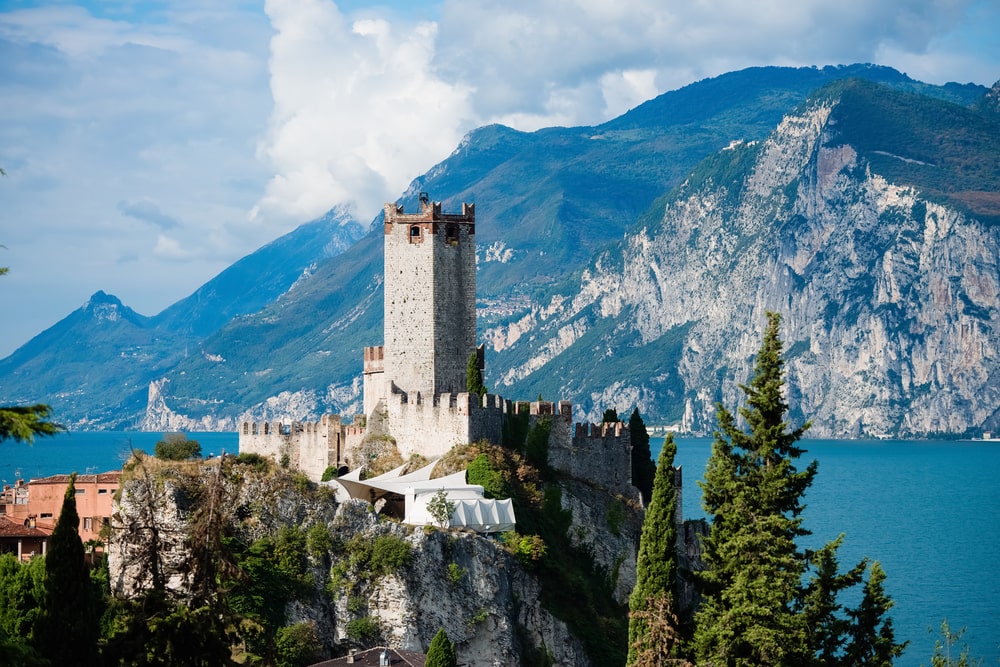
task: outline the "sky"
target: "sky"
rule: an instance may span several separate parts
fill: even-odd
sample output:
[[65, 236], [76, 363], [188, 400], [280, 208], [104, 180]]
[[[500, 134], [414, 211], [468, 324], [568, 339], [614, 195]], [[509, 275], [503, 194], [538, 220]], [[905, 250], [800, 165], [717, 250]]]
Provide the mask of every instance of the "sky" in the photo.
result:
[[0, 263], [10, 269], [0, 280], [0, 359], [82, 305], [100, 289], [145, 315], [153, 315], [188, 295], [239, 258], [338, 205], [346, 206], [366, 225], [414, 179], [448, 156], [471, 129], [494, 122], [527, 131], [554, 125], [592, 125], [608, 120], [652, 97], [702, 79], [754, 65], [803, 66], [868, 62], [889, 65], [925, 82], [992, 84], [1000, 78], [1000, 1], [996, 0], [609, 0], [401, 0], [385, 2], [314, 0], [117, 0], [34, 2], [0, 0], [0, 189]]

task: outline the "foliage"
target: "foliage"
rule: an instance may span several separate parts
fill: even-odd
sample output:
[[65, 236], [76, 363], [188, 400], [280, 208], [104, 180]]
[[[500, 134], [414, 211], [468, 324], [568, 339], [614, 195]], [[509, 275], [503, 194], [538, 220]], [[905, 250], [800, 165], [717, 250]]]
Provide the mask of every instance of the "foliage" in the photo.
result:
[[31, 442], [37, 436], [50, 436], [65, 430], [65, 428], [48, 420], [52, 413], [51, 408], [43, 403], [29, 406], [8, 406], [0, 407], [0, 442], [10, 439], [20, 442]]
[[21, 665], [29, 665], [38, 664], [39, 657], [30, 643], [32, 631], [45, 600], [45, 561], [37, 557], [25, 563], [19, 562], [15, 554], [2, 554], [0, 558], [0, 664]]
[[276, 632], [275, 644], [277, 654], [276, 667], [299, 667], [317, 662], [322, 659], [321, 643], [314, 623], [310, 621], [283, 627]]
[[487, 498], [507, 498], [510, 494], [508, 486], [504, 479], [502, 472], [492, 466], [489, 459], [485, 453], [481, 453], [467, 465], [467, 483], [483, 486], [484, 494]]
[[169, 433], [164, 435], [163, 439], [157, 442], [154, 447], [154, 456], [163, 460], [181, 461], [201, 456], [201, 445], [195, 440], [188, 439], [186, 435], [182, 433]]
[[372, 546], [370, 562], [370, 570], [377, 574], [389, 574], [408, 566], [413, 559], [412, 545], [404, 539], [392, 534], [385, 534], [376, 537]]
[[482, 398], [488, 391], [485, 385], [479, 362], [479, 355], [477, 351], [473, 351], [468, 360], [467, 367], [467, 390], [470, 394], [474, 394]]
[[338, 470], [336, 466], [331, 465], [326, 468], [322, 474], [321, 479], [322, 482], [326, 482], [338, 478]]
[[629, 420], [630, 441], [632, 445], [631, 462], [632, 482], [635, 487], [639, 489], [642, 495], [643, 503], [648, 505], [651, 499], [657, 467], [651, 459], [650, 440], [645, 424], [640, 415], [638, 408], [634, 408]]
[[537, 535], [522, 535], [514, 531], [509, 531], [503, 534], [502, 538], [504, 546], [514, 554], [522, 564], [528, 567], [532, 567], [545, 556], [547, 552], [547, 548], [543, 539]]
[[651, 655], [679, 658], [681, 638], [675, 614], [678, 606], [677, 499], [676, 493], [674, 460], [676, 448], [672, 435], [668, 435], [661, 450], [654, 480], [651, 499], [644, 520], [636, 566], [636, 582], [629, 600], [630, 615], [629, 628], [628, 665], [641, 664]]
[[92, 664], [96, 662], [96, 646], [99, 635], [100, 601], [92, 584], [85, 558], [85, 551], [78, 533], [79, 519], [76, 507], [75, 472], [70, 476], [59, 517], [50, 539], [45, 561], [46, 577], [46, 591], [44, 604], [36, 626], [34, 637], [37, 650], [55, 664]]
[[525, 408], [520, 410], [515, 414], [506, 414], [503, 419], [501, 430], [501, 443], [505, 448], [516, 451], [522, 452], [530, 427], [530, 414], [525, 405], [521, 407]]
[[468, 574], [468, 570], [460, 566], [456, 563], [449, 563], [447, 569], [449, 583], [453, 586], [455, 586]]
[[427, 506], [428, 511], [435, 522], [440, 528], [446, 528], [449, 526], [451, 517], [455, 510], [456, 504], [448, 499], [447, 492], [441, 487], [432, 497]]
[[257, 453], [247, 452], [242, 452], [235, 456], [235, 462], [239, 464], [251, 466], [256, 472], [265, 472], [271, 465], [270, 459]]
[[347, 623], [345, 628], [346, 634], [349, 638], [362, 645], [368, 645], [372, 644], [378, 639], [381, 634], [381, 628], [377, 620], [369, 616], [365, 616], [357, 619], [353, 619]]
[[[982, 660], [970, 657], [970, 650], [968, 645], [962, 645], [959, 650], [959, 644], [966, 631], [965, 627], [953, 632], [945, 617], [940, 625], [941, 638], [935, 641], [935, 647], [931, 662], [931, 667], [977, 667], [982, 664]], [[952, 656], [953, 648], [958, 650], [958, 656]]]
[[328, 554], [333, 545], [333, 540], [331, 536], [330, 531], [326, 524], [320, 523], [316, 523], [309, 528], [306, 535], [307, 547], [309, 554], [315, 558], [320, 558]]
[[[707, 569], [698, 575], [703, 601], [695, 617], [693, 648], [699, 663], [735, 665], [842, 664], [889, 664], [904, 646], [895, 644], [890, 621], [883, 616], [892, 605], [880, 587], [885, 574], [874, 563], [860, 608], [844, 615], [836, 595], [860, 582], [865, 562], [842, 575], [837, 574], [840, 537], [812, 555], [798, 550], [795, 539], [808, 533], [802, 526], [803, 495], [816, 476], [816, 462], [799, 471], [795, 461], [805, 452], [795, 445], [810, 424], [792, 430], [784, 418], [788, 410], [783, 394], [784, 379], [782, 345], [778, 332], [780, 314], [768, 312], [768, 321], [749, 385], [740, 385], [748, 403], [738, 411], [748, 430], [742, 431], [733, 415], [720, 404], [717, 408], [718, 425], [702, 487], [704, 508], [713, 520], [709, 534], [703, 541], [703, 558]], [[815, 570], [808, 583], [802, 583], [809, 567]]]
[[230, 642], [233, 638], [232, 628], [224, 625], [222, 618], [207, 605], [195, 608], [168, 600], [163, 590], [149, 590], [145, 596], [134, 601], [117, 601], [110, 627], [102, 644], [102, 660], [106, 664], [142, 667], [184, 665], [194, 667], [210, 667], [236, 665], [231, 656]]
[[858, 608], [849, 612], [852, 623], [849, 627], [850, 642], [846, 650], [844, 665], [862, 665], [876, 667], [888, 667], [893, 664], [893, 660], [902, 654], [908, 642], [896, 643], [892, 622], [886, 615], [894, 604], [885, 592], [882, 585], [886, 576], [879, 562], [875, 561], [870, 566], [868, 580], [865, 584], [863, 598]]
[[431, 642], [428, 651], [425, 663], [425, 667], [457, 667], [457, 662], [456, 655], [454, 646], [448, 637], [443, 628], [440, 628]]
[[532, 465], [542, 470], [548, 469], [548, 460], [549, 440], [552, 424], [550, 419], [544, 417], [537, 420], [528, 432], [524, 446], [524, 454], [527, 461]]
[[616, 409], [612, 408], [608, 408], [603, 411], [602, 423], [615, 423], [620, 421], [617, 413]]
[[642, 632], [634, 638], [630, 637], [628, 665], [639, 667], [658, 667], [675, 664], [679, 667], [692, 667], [692, 664], [683, 658], [677, 657], [677, 647], [683, 642], [679, 632], [680, 622], [673, 609], [672, 595], [662, 592], [646, 600], [646, 604], [642, 608], [631, 610], [629, 614], [630, 634], [633, 627], [642, 628]]

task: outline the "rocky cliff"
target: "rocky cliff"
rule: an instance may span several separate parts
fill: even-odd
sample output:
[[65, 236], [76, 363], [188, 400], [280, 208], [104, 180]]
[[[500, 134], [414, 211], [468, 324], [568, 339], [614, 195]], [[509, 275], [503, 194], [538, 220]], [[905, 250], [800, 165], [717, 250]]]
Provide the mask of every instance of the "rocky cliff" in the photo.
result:
[[[527, 337], [536, 354], [509, 369], [501, 382], [512, 387], [535, 373], [546, 371], [592, 415], [621, 396], [647, 414], [664, 414], [686, 431], [711, 431], [716, 401], [736, 405], [767, 310], [783, 313], [793, 420], [813, 419], [813, 436], [917, 436], [939, 433], [973, 433], [1000, 428], [1000, 225], [996, 225], [996, 200], [972, 171], [978, 158], [994, 161], [980, 166], [996, 180], [996, 123], [969, 114], [968, 123], [982, 127], [980, 133], [960, 133], [951, 126], [939, 130], [960, 134], [965, 148], [875, 140], [858, 130], [857, 107], [868, 106], [868, 121], [878, 121], [877, 89], [858, 83], [820, 95], [783, 121], [765, 142], [736, 142], [700, 166], [684, 184], [656, 205], [623, 242], [597, 256], [578, 281], [518, 320], [492, 329], [487, 335], [497, 353], [514, 355], [507, 341]], [[609, 380], [573, 394], [575, 368], [583, 357]], [[893, 170], [896, 164], [918, 172], [907, 177]], [[637, 372], [630, 359], [644, 362], [646, 371]], [[604, 392], [617, 368], [625, 371]], [[898, 116], [887, 115], [883, 122], [901, 124]], [[962, 161], [961, 149], [978, 157]]]
[[[147, 458], [129, 462], [113, 518], [108, 552], [112, 589], [118, 597], [133, 598], [154, 587], [164, 590], [175, 600], [187, 602], [197, 598], [209, 579], [215, 581], [235, 564], [257, 563], [234, 556], [241, 549], [256, 555], [281, 552], [286, 562], [296, 539], [280, 542], [282, 535], [303, 535], [301, 579], [309, 584], [284, 605], [285, 624], [306, 623], [315, 628], [326, 655], [344, 655], [348, 648], [384, 644], [424, 652], [440, 627], [455, 642], [462, 664], [495, 666], [519, 664], [596, 664], [591, 645], [605, 635], [606, 628], [589, 628], [586, 639], [550, 611], [537, 564], [514, 555], [497, 540], [473, 534], [414, 528], [382, 518], [363, 500], [338, 505], [326, 491], [262, 462], [230, 458], [173, 464]], [[567, 481], [562, 496], [565, 507], [572, 508], [575, 520], [569, 531], [595, 547], [603, 542], [601, 492], [594, 486], [586, 493], [574, 493]], [[618, 530], [621, 539], [637, 539], [638, 518], [622, 513]], [[556, 592], [556, 597], [580, 595], [581, 604], [587, 590]], [[635, 560], [633, 543], [616, 560]], [[229, 589], [223, 597], [238, 596], [239, 575]], [[267, 604], [281, 604], [278, 588], [274, 588]], [[226, 537], [217, 546], [205, 547], [213, 535]], [[202, 561], [208, 553], [218, 563], [209, 569]], [[554, 554], [556, 563], [570, 554]], [[623, 606], [615, 612], [624, 619]], [[604, 503], [614, 499], [604, 493]]]

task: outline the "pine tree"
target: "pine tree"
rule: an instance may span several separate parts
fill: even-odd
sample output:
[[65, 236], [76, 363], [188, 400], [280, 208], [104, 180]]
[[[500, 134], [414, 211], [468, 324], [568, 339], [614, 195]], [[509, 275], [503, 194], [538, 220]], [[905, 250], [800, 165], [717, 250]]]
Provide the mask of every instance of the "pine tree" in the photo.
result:
[[54, 664], [90, 665], [96, 662], [96, 646], [100, 631], [98, 603], [84, 556], [85, 550], [78, 533], [79, 519], [76, 506], [75, 472], [70, 477], [59, 518], [51, 537], [45, 558], [47, 585], [45, 602], [35, 637], [37, 649]]
[[780, 315], [768, 312], [768, 322], [750, 383], [739, 387], [747, 395], [747, 405], [738, 411], [749, 427], [747, 433], [739, 428], [735, 417], [721, 405], [717, 406], [718, 426], [702, 486], [704, 508], [711, 519], [710, 535], [704, 540], [703, 560], [708, 568], [698, 576], [704, 601], [697, 614], [694, 646], [698, 661], [720, 665], [775, 665], [804, 664], [810, 659], [804, 617], [793, 610], [808, 560], [796, 547], [795, 539], [808, 533], [801, 527], [802, 496], [816, 475], [816, 462], [799, 472], [794, 463], [804, 452], [795, 445], [809, 425], [791, 429], [784, 420], [788, 407], [783, 398], [783, 375], [782, 344], [778, 335]]
[[680, 639], [677, 629], [676, 613], [677, 607], [677, 527], [676, 520], [677, 504], [674, 461], [677, 447], [669, 434], [663, 444], [656, 469], [651, 499], [644, 520], [637, 561], [637, 581], [629, 600], [630, 612], [628, 665], [639, 664], [643, 656], [660, 655], [678, 656]]
[[866, 559], [844, 574], [839, 574], [839, 566], [836, 554], [843, 540], [843, 534], [811, 555], [809, 561], [815, 572], [802, 593], [798, 606], [807, 630], [807, 646], [815, 667], [835, 667], [855, 664], [850, 662], [844, 663], [841, 650], [846, 637], [852, 628], [850, 621], [844, 617], [842, 606], [836, 599], [840, 592], [860, 583], [867, 565]]
[[853, 623], [850, 629], [850, 641], [846, 649], [844, 664], [854, 667], [890, 667], [894, 659], [902, 654], [908, 642], [896, 643], [891, 618], [885, 616], [894, 603], [884, 592], [883, 583], [886, 576], [879, 562], [875, 561], [871, 565], [868, 579], [864, 588], [864, 595], [857, 609], [849, 612]]
[[644, 504], [648, 505], [651, 501], [652, 493], [657, 467], [651, 460], [650, 439], [644, 423], [636, 407], [631, 415], [629, 421], [630, 440], [632, 445], [631, 464], [633, 485], [640, 490]]
[[430, 643], [425, 663], [425, 667], [457, 667], [457, 660], [454, 646], [443, 629], [441, 627]]

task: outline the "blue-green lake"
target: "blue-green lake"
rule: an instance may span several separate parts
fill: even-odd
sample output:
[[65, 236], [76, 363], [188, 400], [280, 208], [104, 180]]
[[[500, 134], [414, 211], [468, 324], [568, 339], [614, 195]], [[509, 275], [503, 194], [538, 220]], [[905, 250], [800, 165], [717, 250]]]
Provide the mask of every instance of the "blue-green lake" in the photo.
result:
[[[1000, 658], [1000, 527], [1000, 442], [876, 441], [804, 440], [801, 444], [808, 450], [802, 461], [819, 460], [819, 473], [806, 498], [805, 523], [813, 536], [801, 546], [817, 547], [845, 532], [840, 561], [844, 569], [865, 556], [880, 561], [887, 573], [886, 588], [897, 604], [891, 613], [898, 638], [911, 641], [898, 665], [906, 667], [928, 666], [940, 623], [946, 617], [953, 628], [968, 627], [964, 640], [985, 665], [995, 665]], [[19, 476], [27, 479], [75, 471], [82, 473], [119, 469], [132, 447], [151, 453], [162, 433], [78, 432], [37, 440], [33, 446], [8, 442], [0, 444], [0, 479], [10, 484]], [[710, 438], [678, 438], [677, 464], [684, 469], [684, 517], [703, 518], [698, 484], [710, 452]], [[189, 433], [200, 442], [205, 455], [237, 451], [238, 438], [236, 433]], [[662, 439], [652, 439], [654, 460], [658, 455]]]

